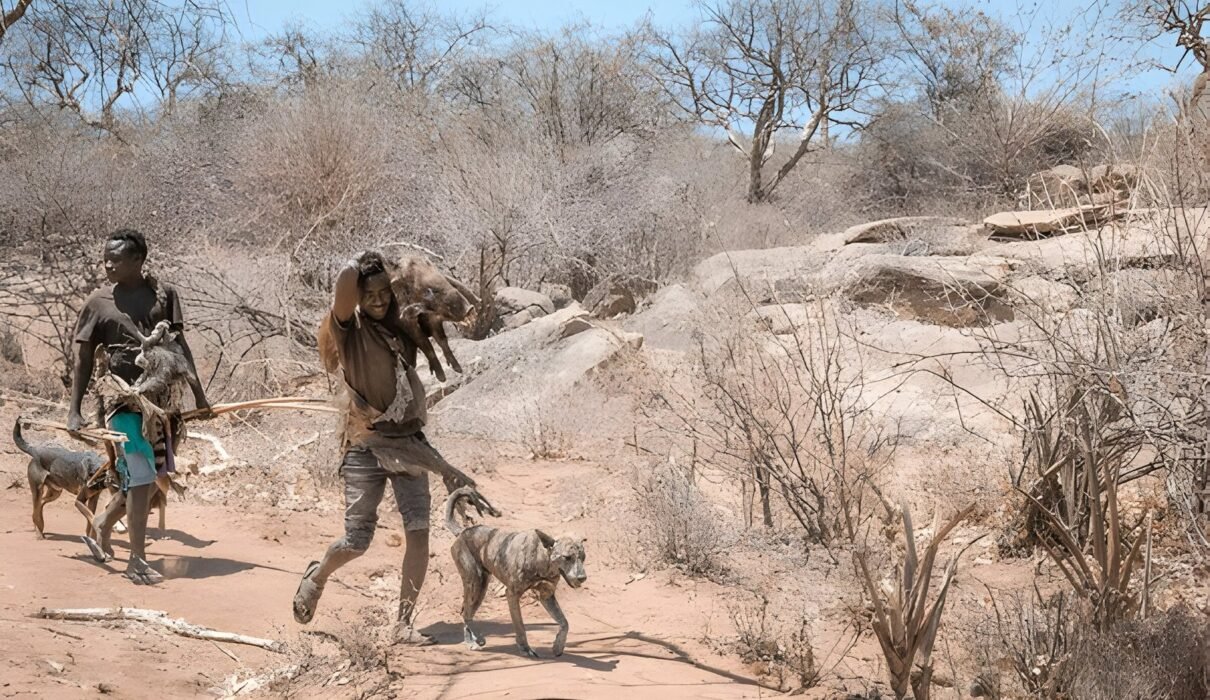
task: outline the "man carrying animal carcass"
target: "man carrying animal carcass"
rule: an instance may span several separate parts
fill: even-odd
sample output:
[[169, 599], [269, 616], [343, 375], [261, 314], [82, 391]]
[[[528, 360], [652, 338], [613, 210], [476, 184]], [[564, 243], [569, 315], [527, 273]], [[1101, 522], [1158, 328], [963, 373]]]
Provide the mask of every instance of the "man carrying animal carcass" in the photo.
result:
[[123, 229], [114, 232], [105, 243], [103, 257], [107, 280], [112, 284], [93, 293], [82, 308], [75, 331], [76, 352], [68, 430], [77, 431], [82, 427], [81, 404], [91, 380], [98, 348], [107, 373], [98, 379], [97, 388], [106, 398], [108, 428], [126, 435], [127, 442], [118, 447], [116, 465], [122, 490], [93, 521], [100, 541], [83, 538], [97, 562], [112, 560], [111, 529], [124, 512], [127, 516], [131, 551], [124, 576], [138, 585], [159, 583], [163, 577], [148, 565], [145, 552], [147, 519], [157, 475], [164, 479], [173, 468], [173, 453], [182, 435], [176, 392], [179, 387], [161, 377], [144, 377], [145, 351], [150, 338], [166, 343], [175, 342], [176, 362], [184, 372], [196, 405], [206, 416], [210, 406], [200, 383], [189, 347], [179, 333], [184, 322], [177, 290], [142, 272], [149, 251], [144, 236], [138, 231]]
[[[377, 509], [389, 481], [405, 528], [405, 550], [402, 566], [400, 602], [393, 640], [398, 643], [422, 646], [436, 641], [413, 628], [415, 605], [426, 575], [429, 556], [430, 495], [427, 472], [441, 474], [448, 492], [464, 486], [474, 486], [473, 479], [448, 463], [420, 432], [426, 421], [426, 398], [423, 384], [406, 358], [415, 356], [415, 345], [401, 322], [399, 303], [392, 291], [388, 265], [380, 254], [367, 250], [348, 263], [337, 275], [332, 308], [319, 327], [320, 354], [329, 372], [341, 368], [348, 399], [348, 412], [342, 444], [344, 453], [340, 469], [345, 491], [345, 534], [328, 547], [322, 561], [312, 561], [307, 567], [293, 599], [293, 614], [298, 623], [307, 624], [313, 617], [328, 578], [343, 565], [365, 553], [372, 541], [377, 520]], [[472, 502], [478, 509], [493, 509], [475, 492]]]

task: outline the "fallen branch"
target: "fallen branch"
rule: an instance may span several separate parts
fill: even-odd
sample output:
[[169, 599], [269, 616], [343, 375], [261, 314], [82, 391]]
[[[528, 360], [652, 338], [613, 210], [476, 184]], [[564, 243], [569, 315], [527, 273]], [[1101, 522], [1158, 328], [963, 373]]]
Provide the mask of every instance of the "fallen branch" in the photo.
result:
[[0, 391], [0, 406], [3, 402], [10, 401], [20, 403], [24, 403], [65, 410], [65, 406], [58, 402], [51, 401], [19, 392], [15, 392], [17, 395], [7, 392]]
[[189, 623], [182, 619], [169, 617], [165, 611], [131, 608], [101, 608], [55, 609], [43, 608], [36, 614], [39, 618], [82, 622], [101, 621], [134, 621], [161, 626], [179, 635], [192, 638], [220, 642], [236, 643], [253, 646], [279, 653], [283, 652], [283, 645], [276, 641], [214, 630]]

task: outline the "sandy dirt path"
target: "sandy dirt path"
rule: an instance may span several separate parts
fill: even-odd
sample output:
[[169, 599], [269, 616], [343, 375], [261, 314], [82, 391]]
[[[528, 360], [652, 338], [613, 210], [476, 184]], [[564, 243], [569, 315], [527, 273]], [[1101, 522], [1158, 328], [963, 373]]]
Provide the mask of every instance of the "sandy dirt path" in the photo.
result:
[[[369, 553], [340, 571], [329, 587], [307, 635], [291, 618], [290, 601], [304, 566], [340, 533], [340, 513], [293, 512], [267, 508], [242, 510], [190, 500], [173, 500], [168, 509], [168, 537], [150, 544], [150, 560], [168, 579], [158, 587], [134, 587], [119, 575], [127, 553], [120, 535], [114, 535], [119, 560], [106, 567], [91, 562], [78, 538], [84, 522], [65, 497], [46, 508], [48, 538], [37, 541], [32, 530], [24, 455], [0, 454], [0, 553], [0, 697], [76, 698], [101, 696], [119, 698], [214, 697], [229, 675], [285, 667], [298, 656], [190, 639], [142, 625], [49, 621], [30, 617], [41, 607], [135, 607], [156, 609], [207, 627], [286, 641], [333, 639], [354, 632], [366, 610], [389, 611], [398, 585], [398, 522], [384, 501], [378, 534]], [[368, 689], [352, 670], [332, 684], [305, 678], [288, 688], [292, 697], [535, 698], [747, 698], [778, 694], [755, 684], [738, 660], [713, 654], [706, 642], [727, 623], [724, 588], [664, 573], [634, 581], [626, 567], [594, 552], [593, 545], [612, 524], [568, 517], [561, 512], [557, 484], [582, 481], [586, 465], [505, 462], [488, 478], [492, 500], [508, 510], [501, 526], [575, 530], [589, 536], [588, 585], [579, 591], [560, 590], [560, 599], [572, 625], [567, 652], [561, 659], [525, 659], [514, 651], [505, 600], [490, 593], [479, 615], [489, 648], [476, 653], [463, 648], [459, 624], [460, 586], [448, 554], [450, 535], [434, 530], [432, 568], [422, 601], [421, 627], [438, 638], [440, 645], [423, 649], [387, 648], [384, 663], [394, 679], [387, 688]], [[547, 656], [555, 630], [538, 605], [530, 603], [524, 607], [532, 645]]]

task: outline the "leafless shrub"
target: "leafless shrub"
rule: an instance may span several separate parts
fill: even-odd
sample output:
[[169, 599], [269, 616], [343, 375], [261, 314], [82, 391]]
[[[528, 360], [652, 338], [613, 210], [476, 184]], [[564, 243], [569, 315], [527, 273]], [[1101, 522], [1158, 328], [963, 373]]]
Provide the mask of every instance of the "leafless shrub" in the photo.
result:
[[74, 330], [76, 320], [88, 294], [100, 284], [100, 266], [79, 263], [81, 257], [92, 254], [91, 241], [81, 236], [42, 251], [41, 260], [13, 258], [0, 265], [0, 299], [6, 306], [5, 319], [11, 328], [49, 352], [55, 358], [60, 377], [65, 387], [71, 385], [71, 369], [75, 351]]
[[907, 697], [910, 689], [915, 700], [928, 700], [931, 688], [932, 666], [930, 659], [944, 609], [947, 593], [954, 576], [960, 552], [954, 555], [946, 568], [931, 604], [928, 600], [935, 560], [940, 546], [946, 537], [973, 509], [973, 505], [959, 513], [943, 526], [935, 516], [930, 541], [921, 559], [918, 555], [909, 509], [904, 505], [902, 511], [905, 552], [902, 562], [896, 562], [890, 580], [876, 584], [869, 564], [869, 553], [863, 548], [856, 550], [853, 555], [855, 569], [874, 607], [873, 629], [883, 651], [893, 692], [900, 699]]
[[5, 319], [0, 319], [0, 356], [6, 361], [13, 364], [18, 365], [24, 364], [24, 352], [19, 338], [9, 322]]
[[983, 634], [983, 640], [991, 647], [987, 653], [993, 658], [985, 671], [983, 685], [988, 688], [999, 685], [999, 668], [1001, 659], [1010, 667], [1018, 683], [1030, 697], [1045, 698], [1064, 697], [1068, 694], [1073, 661], [1072, 650], [1084, 619], [1079, 601], [1070, 594], [1061, 592], [1046, 599], [1035, 585], [1028, 599], [1018, 595], [1003, 605], [992, 596], [996, 628], [994, 639]]
[[1070, 697], [1093, 700], [1109, 700], [1119, 698], [1154, 698], [1158, 700], [1181, 700], [1205, 697], [1210, 693], [1210, 624], [1204, 614], [1181, 608], [1144, 620], [1126, 621], [1104, 634], [1085, 627], [1078, 636], [1069, 670]]
[[558, 424], [557, 407], [545, 403], [528, 405], [522, 415], [522, 426], [521, 443], [529, 451], [531, 459], [548, 460], [566, 458], [571, 447], [572, 437]]
[[367, 62], [396, 86], [403, 93], [428, 93], [445, 88], [461, 64], [478, 49], [482, 48], [486, 37], [494, 32], [485, 12], [468, 13], [464, 15], [439, 12], [435, 7], [403, 0], [390, 0], [372, 6], [357, 21], [354, 30], [354, 41], [363, 48]]
[[1089, 39], [1081, 33], [1082, 20], [1095, 25], [1095, 18], [1075, 18], [1064, 26], [1047, 27], [1036, 9], [1018, 8], [1034, 31], [1046, 34], [1047, 39], [1036, 46], [992, 16], [927, 3], [896, 2], [888, 12], [888, 22], [897, 39], [892, 53], [897, 84], [862, 136], [858, 185], [880, 208], [906, 213], [918, 211], [962, 213], [951, 208], [969, 209], [1010, 204], [1030, 174], [1063, 163], [1080, 163], [1108, 147], [1095, 121], [1098, 106], [1087, 91], [1103, 54], [1094, 50], [1067, 52], [1069, 45]]
[[554, 35], [521, 35], [501, 63], [502, 81], [516, 93], [526, 112], [534, 116], [539, 137], [564, 158], [571, 157], [573, 147], [604, 145], [622, 135], [649, 135], [670, 120], [661, 85], [649, 78], [640, 56], [646, 47], [643, 35], [633, 32], [612, 36], [598, 34], [590, 25], [567, 25]]
[[74, 1], [20, 4], [27, 14], [5, 34], [4, 71], [15, 78], [10, 86], [23, 102], [36, 109], [57, 110], [73, 115], [87, 126], [113, 133], [122, 133], [121, 115], [138, 110], [140, 102], [132, 96], [140, 89], [149, 95], [158, 95], [165, 114], [171, 113], [179, 101], [208, 91], [220, 82], [224, 61], [225, 29], [230, 20], [228, 6], [218, 2], [192, 2], [181, 5], [155, 0], [123, 0], [118, 2]]
[[247, 189], [261, 205], [276, 213], [279, 221], [293, 223], [303, 238], [290, 241], [300, 246], [308, 234], [339, 222], [354, 223], [364, 220], [373, 193], [382, 181], [385, 160], [388, 156], [387, 143], [379, 128], [381, 118], [372, 108], [345, 91], [338, 84], [294, 98], [280, 110], [265, 117], [246, 147], [244, 169]]
[[354, 668], [365, 671], [373, 670], [385, 666], [387, 662], [387, 650], [382, 641], [389, 624], [387, 613], [381, 606], [369, 606], [361, 609], [354, 619], [341, 622], [336, 637], [341, 648]]
[[[1144, 620], [1125, 620], [1108, 630], [1100, 630], [1089, 620], [1090, 611], [1080, 598], [1061, 592], [1046, 598], [1035, 588], [1027, 599], [1017, 596], [1003, 606], [993, 600], [996, 630], [990, 651], [1013, 676], [1018, 686], [1030, 697], [1051, 699], [1070, 698], [1105, 700], [1112, 698], [1151, 698], [1174, 700], [1203, 697], [1210, 682], [1210, 621], [1184, 608], [1176, 608]], [[987, 686], [997, 681], [990, 677], [997, 672], [989, 669]]]
[[855, 541], [863, 525], [873, 516], [886, 513], [877, 495], [879, 476], [893, 455], [897, 435], [876, 425], [863, 402], [860, 363], [849, 354], [842, 329], [824, 307], [806, 306], [811, 322], [800, 326], [791, 321], [788, 333], [776, 336], [757, 326], [699, 341], [694, 388], [683, 390], [670, 383], [654, 394], [655, 405], [667, 413], [655, 419], [666, 421], [693, 449], [699, 463], [756, 487], [763, 525], [774, 527], [775, 506], [785, 508], [808, 542], [826, 545]]
[[640, 548], [657, 563], [675, 565], [694, 575], [709, 575], [719, 573], [722, 565], [718, 558], [735, 540], [720, 513], [705, 497], [691, 478], [677, 467], [659, 459], [648, 468], [637, 468], [632, 485], [636, 524]]
[[761, 595], [759, 601], [728, 606], [728, 614], [737, 633], [736, 648], [743, 661], [757, 668], [760, 675], [773, 678], [780, 689], [801, 691], [817, 686], [821, 678], [821, 671], [817, 664], [807, 618], [802, 614], [790, 622], [788, 634], [784, 623], [770, 614], [768, 597]]

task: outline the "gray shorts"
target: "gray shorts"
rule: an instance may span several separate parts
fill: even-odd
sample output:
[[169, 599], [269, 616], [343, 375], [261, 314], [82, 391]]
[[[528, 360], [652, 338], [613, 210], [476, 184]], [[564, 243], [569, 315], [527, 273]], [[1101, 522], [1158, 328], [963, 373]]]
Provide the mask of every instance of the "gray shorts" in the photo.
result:
[[427, 472], [417, 476], [388, 472], [383, 469], [372, 452], [359, 448], [350, 448], [345, 454], [339, 471], [343, 478], [346, 504], [345, 522], [346, 534], [353, 540], [364, 540], [367, 547], [378, 519], [377, 513], [388, 479], [392, 486], [396, 503], [406, 531], [428, 530], [431, 500]]

